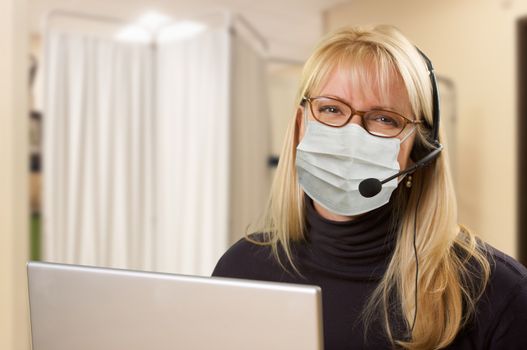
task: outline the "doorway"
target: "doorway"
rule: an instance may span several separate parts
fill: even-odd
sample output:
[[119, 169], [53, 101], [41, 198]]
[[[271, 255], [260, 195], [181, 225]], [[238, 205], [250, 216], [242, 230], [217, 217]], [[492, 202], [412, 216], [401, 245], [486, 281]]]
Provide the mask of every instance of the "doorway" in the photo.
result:
[[517, 124], [518, 154], [518, 172], [517, 176], [518, 186], [517, 212], [518, 218], [517, 226], [518, 242], [518, 259], [525, 267], [527, 265], [527, 182], [521, 179], [527, 172], [527, 99], [527, 61], [527, 18], [518, 19], [517, 30], [517, 42], [518, 54], [517, 58], [518, 80], [517, 84], [518, 94], [518, 120]]

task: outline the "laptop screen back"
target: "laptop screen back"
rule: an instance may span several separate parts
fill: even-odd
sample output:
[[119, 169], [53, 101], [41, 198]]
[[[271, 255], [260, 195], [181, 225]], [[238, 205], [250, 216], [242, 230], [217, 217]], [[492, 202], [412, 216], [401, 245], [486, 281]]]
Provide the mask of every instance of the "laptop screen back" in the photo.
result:
[[44, 263], [30, 262], [28, 267], [30, 306], [33, 350], [77, 350], [110, 349], [114, 350], [165, 349], [253, 349], [322, 350], [323, 344], [321, 293], [320, 287], [222, 278], [211, 278]]

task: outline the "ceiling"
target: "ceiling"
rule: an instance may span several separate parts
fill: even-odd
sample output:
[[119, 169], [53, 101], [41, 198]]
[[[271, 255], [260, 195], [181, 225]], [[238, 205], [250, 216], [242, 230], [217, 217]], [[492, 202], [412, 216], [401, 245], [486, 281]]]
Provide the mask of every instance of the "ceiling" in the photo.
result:
[[186, 18], [212, 12], [229, 11], [243, 16], [267, 41], [269, 46], [268, 52], [271, 57], [293, 61], [301, 61], [305, 59], [323, 32], [323, 12], [332, 7], [351, 0], [199, 0], [54, 0], [29, 0], [29, 11], [30, 27], [33, 32], [38, 32], [42, 30], [46, 13], [56, 9], [116, 17], [131, 22], [148, 11], [156, 11], [175, 18]]

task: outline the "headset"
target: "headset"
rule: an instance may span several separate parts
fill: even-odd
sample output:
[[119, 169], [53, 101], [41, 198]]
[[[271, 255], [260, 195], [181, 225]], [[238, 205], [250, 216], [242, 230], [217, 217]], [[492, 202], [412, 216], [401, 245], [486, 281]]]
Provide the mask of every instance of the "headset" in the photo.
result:
[[[397, 177], [411, 173], [420, 168], [428, 164], [439, 156], [440, 152], [443, 150], [443, 146], [439, 141], [439, 126], [440, 120], [439, 99], [439, 95], [436, 78], [434, 72], [433, 66], [430, 60], [420, 49], [416, 47], [417, 51], [421, 54], [426, 64], [430, 77], [432, 89], [433, 114], [432, 127], [425, 121], [425, 125], [432, 130], [433, 142], [432, 140], [433, 150], [416, 162], [410, 167], [382, 181], [374, 178], [369, 178], [362, 181], [359, 185], [359, 191], [362, 196], [369, 198], [378, 194], [381, 190], [383, 184]], [[416, 242], [417, 220], [417, 209], [419, 205], [422, 193], [423, 187], [421, 182], [415, 210], [413, 234], [413, 247], [414, 251], [416, 268], [415, 273], [415, 310], [410, 332], [413, 332], [416, 322], [418, 308], [418, 287], [419, 265]], [[414, 148], [413, 153], [417, 155], [418, 151], [416, 153]]]
[[432, 114], [433, 118], [431, 127], [425, 119], [425, 125], [432, 130], [432, 135], [433, 139], [432, 143], [433, 147], [432, 151], [427, 154], [419, 160], [415, 162], [412, 166], [389, 177], [381, 181], [380, 179], [370, 178], [366, 179], [360, 182], [359, 187], [359, 192], [363, 197], [370, 198], [380, 193], [382, 189], [382, 185], [400, 176], [408, 174], [428, 164], [439, 156], [440, 152], [443, 150], [443, 146], [439, 141], [440, 110], [439, 109], [439, 95], [438, 88], [433, 66], [430, 60], [420, 49], [416, 47], [417, 51], [421, 54], [426, 64], [429, 74], [431, 80], [433, 109]]

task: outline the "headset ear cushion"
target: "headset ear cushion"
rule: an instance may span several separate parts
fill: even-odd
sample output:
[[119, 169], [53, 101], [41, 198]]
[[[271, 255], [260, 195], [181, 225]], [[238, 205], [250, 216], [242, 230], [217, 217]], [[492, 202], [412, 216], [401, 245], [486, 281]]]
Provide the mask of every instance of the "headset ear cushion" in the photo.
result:
[[428, 121], [426, 118], [422, 117], [424, 127], [432, 132], [433, 132], [433, 127]]
[[427, 146], [422, 140], [422, 135], [426, 138], [430, 144], [435, 144], [433, 137], [433, 129], [430, 124], [423, 117], [424, 122], [423, 124], [424, 128], [419, 128], [421, 129], [420, 136], [418, 135], [414, 140], [414, 144], [410, 156], [411, 160], [415, 162], [423, 158], [431, 152], [435, 148]]
[[417, 138], [419, 137], [415, 138], [414, 144], [412, 150], [410, 154], [410, 159], [414, 162], [416, 162], [424, 157], [429, 152], [422, 142], [421, 142], [419, 138]]

